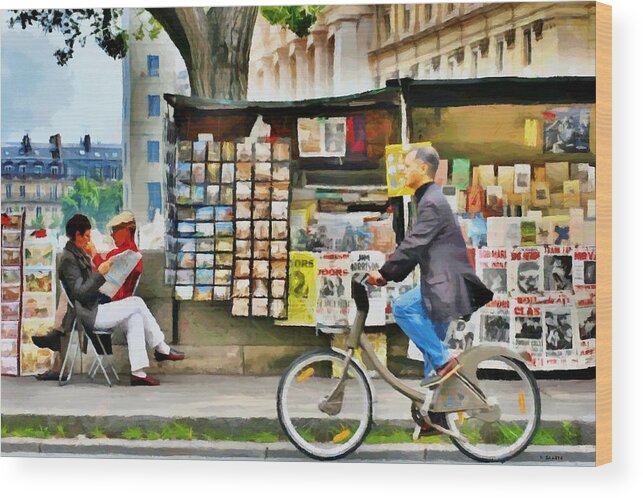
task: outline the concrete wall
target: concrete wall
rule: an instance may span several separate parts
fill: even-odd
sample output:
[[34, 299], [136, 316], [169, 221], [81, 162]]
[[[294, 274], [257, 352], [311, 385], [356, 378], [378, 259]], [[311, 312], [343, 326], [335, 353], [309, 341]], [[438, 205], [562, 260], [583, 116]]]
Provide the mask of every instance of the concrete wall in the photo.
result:
[[[294, 358], [305, 352], [330, 345], [329, 337], [323, 335], [317, 336], [311, 327], [277, 327], [272, 319], [232, 317], [229, 302], [213, 303], [187, 301], [180, 304], [179, 321], [180, 340], [176, 348], [187, 353], [190, 358], [181, 362], [160, 364], [152, 360], [149, 372], [206, 373], [240, 375], [280, 375]], [[143, 252], [144, 270], [137, 294], [145, 300], [152, 313], [157, 319], [169, 342], [172, 336], [172, 310], [171, 287], [163, 284], [164, 254], [156, 252]], [[129, 367], [126, 349], [121, 333], [116, 338], [115, 355], [119, 371], [127, 372]]]

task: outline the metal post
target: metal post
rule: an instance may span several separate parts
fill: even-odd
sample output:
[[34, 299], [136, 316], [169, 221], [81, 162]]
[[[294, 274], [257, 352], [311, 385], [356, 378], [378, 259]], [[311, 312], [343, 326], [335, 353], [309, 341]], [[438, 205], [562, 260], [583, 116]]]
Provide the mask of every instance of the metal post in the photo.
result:
[[179, 320], [180, 302], [173, 297], [172, 300], [172, 344], [179, 344]]

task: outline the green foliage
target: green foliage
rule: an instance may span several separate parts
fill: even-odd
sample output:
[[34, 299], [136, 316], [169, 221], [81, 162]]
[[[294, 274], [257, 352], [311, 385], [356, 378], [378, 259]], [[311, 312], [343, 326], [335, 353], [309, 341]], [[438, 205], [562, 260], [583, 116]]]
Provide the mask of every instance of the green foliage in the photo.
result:
[[61, 226], [62, 222], [62, 217], [58, 215], [54, 215], [51, 220], [50, 225], [49, 223], [49, 228], [54, 229], [58, 228]]
[[82, 178], [78, 178], [71, 189], [62, 199], [63, 223], [66, 223], [75, 213], [81, 213], [87, 216], [91, 221], [93, 226], [103, 231], [108, 220], [122, 210], [122, 181], [110, 182], [100, 185], [90, 179]]
[[13, 28], [17, 23], [23, 30], [32, 25], [40, 26], [45, 33], [59, 32], [64, 40], [64, 46], [55, 51], [54, 55], [59, 65], [64, 66], [73, 56], [77, 45], [84, 47], [89, 39], [93, 38], [97, 45], [108, 55], [114, 59], [121, 59], [127, 54], [127, 31], [121, 27], [122, 8], [114, 8], [112, 9], [35, 9], [13, 10], [8, 22], [9, 27]]
[[63, 424], [58, 424], [55, 429], [54, 435], [52, 436], [62, 438], [66, 437], [66, 433], [65, 428]]
[[108, 437], [104, 431], [100, 428], [96, 427], [89, 432], [89, 437], [95, 439], [106, 438]]
[[263, 16], [270, 24], [277, 25], [290, 30], [301, 38], [308, 35], [311, 27], [317, 21], [317, 14], [325, 7], [318, 5], [316, 6], [264, 6], [259, 9]]
[[6, 424], [3, 424], [0, 428], [0, 437], [9, 437], [10, 435], [9, 429], [7, 428]]
[[557, 445], [558, 443], [554, 435], [551, 431], [543, 429], [539, 429], [534, 436], [532, 440], [532, 445], [546, 446]]
[[37, 427], [31, 427], [17, 428], [11, 431], [11, 436], [17, 437], [46, 439], [52, 437], [52, 436], [48, 428], [43, 426], [39, 426]]
[[193, 431], [191, 427], [176, 422], [162, 428], [160, 435], [162, 439], [189, 440], [193, 440]]
[[45, 228], [45, 224], [44, 219], [42, 213], [40, 213], [36, 215], [36, 216], [31, 222], [27, 228], [34, 229], [38, 229]]
[[143, 429], [137, 426], [131, 427], [126, 429], [121, 435], [122, 439], [133, 440], [137, 440], [144, 439], [145, 434]]
[[559, 444], [566, 445], [576, 445], [580, 444], [581, 440], [581, 432], [579, 428], [569, 421], [564, 421], [561, 426], [559, 438]]
[[145, 13], [145, 9], [140, 8], [135, 10], [139, 26], [131, 35], [138, 41], [148, 38], [155, 41], [163, 30], [162, 26], [155, 18], [151, 16], [146, 20], [142, 19]]

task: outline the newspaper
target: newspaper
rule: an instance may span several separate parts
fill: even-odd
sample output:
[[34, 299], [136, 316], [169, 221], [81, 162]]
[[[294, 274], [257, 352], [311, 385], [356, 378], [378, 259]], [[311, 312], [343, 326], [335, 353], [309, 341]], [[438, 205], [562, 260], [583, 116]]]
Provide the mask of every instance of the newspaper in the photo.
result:
[[341, 332], [350, 325], [349, 317], [351, 300], [351, 283], [350, 254], [346, 252], [319, 253], [317, 272], [317, 295], [316, 318], [318, 328], [336, 328]]
[[100, 292], [112, 298], [122, 286], [127, 278], [134, 269], [142, 257], [141, 253], [130, 250], [127, 250], [113, 256], [108, 260], [112, 262], [111, 268], [105, 276], [106, 281], [99, 289]]
[[586, 291], [594, 291], [596, 288], [596, 254], [595, 247], [590, 246], [580, 247], [574, 249], [573, 276], [573, 284], [575, 292]]
[[510, 252], [508, 264], [508, 287], [509, 293], [513, 296], [535, 294], [540, 293], [544, 290], [543, 283], [543, 260], [542, 256], [543, 248], [538, 246], [534, 247], [517, 247]]
[[544, 291], [567, 291], [571, 292], [573, 289], [572, 275], [573, 261], [573, 248], [570, 246], [553, 246], [549, 245], [544, 248], [543, 268], [544, 276]]
[[316, 287], [317, 279], [317, 258], [313, 253], [307, 252], [296, 252], [292, 251], [289, 256], [288, 311], [288, 319], [281, 324], [288, 325], [315, 326], [317, 321], [315, 316], [317, 295]]
[[559, 369], [568, 367], [578, 363], [575, 350], [575, 324], [572, 317], [573, 311], [572, 306], [549, 306], [543, 307], [545, 342], [545, 369]]
[[[379, 326], [386, 324], [386, 307], [387, 299], [386, 294], [387, 290], [385, 286], [380, 287], [368, 285], [367, 292], [369, 300], [369, 312], [366, 319], [365, 326]], [[378, 270], [385, 263], [385, 254], [375, 251], [355, 251], [350, 254], [350, 266], [351, 276], [357, 273], [363, 273]], [[356, 313], [356, 308], [351, 295], [351, 301], [349, 317], [349, 323], [353, 323]]]
[[529, 353], [528, 362], [530, 367], [538, 368], [542, 368], [544, 361], [544, 334], [541, 307], [536, 297], [529, 297], [525, 296], [512, 300], [511, 308], [512, 320], [512, 330], [513, 336], [512, 341], [516, 351]]
[[596, 365], [596, 304], [595, 300], [596, 296], [594, 292], [584, 292], [580, 295], [576, 296], [575, 308], [578, 327], [579, 338], [578, 342], [577, 353], [578, 363], [580, 367], [592, 367]]
[[509, 347], [511, 338], [510, 329], [510, 303], [508, 299], [498, 299], [490, 302], [482, 308], [479, 313], [480, 333], [479, 339], [480, 343], [493, 343]]
[[507, 248], [496, 248], [484, 247], [476, 250], [476, 273], [487, 287], [496, 295], [507, 295]]

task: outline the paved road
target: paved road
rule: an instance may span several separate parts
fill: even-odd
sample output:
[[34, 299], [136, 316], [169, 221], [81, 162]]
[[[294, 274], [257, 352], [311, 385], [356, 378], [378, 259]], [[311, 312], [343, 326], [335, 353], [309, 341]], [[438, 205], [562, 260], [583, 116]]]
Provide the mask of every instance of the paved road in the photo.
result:
[[[257, 417], [274, 419], [276, 415], [275, 401], [279, 377], [257, 377], [194, 375], [175, 375], [159, 376], [163, 385], [153, 388], [121, 385], [110, 388], [100, 383], [90, 384], [82, 374], [73, 380], [71, 384], [61, 387], [55, 382], [41, 382], [29, 377], [13, 378], [3, 377], [1, 383], [2, 413], [6, 415], [110, 416], [200, 417], [245, 418]], [[539, 380], [539, 385], [541, 392], [543, 421], [554, 420], [574, 420], [589, 423], [595, 423], [595, 382], [591, 380]], [[409, 420], [410, 402], [379, 379], [374, 379], [375, 420]], [[419, 381], [408, 381], [412, 385], [419, 386]]]

